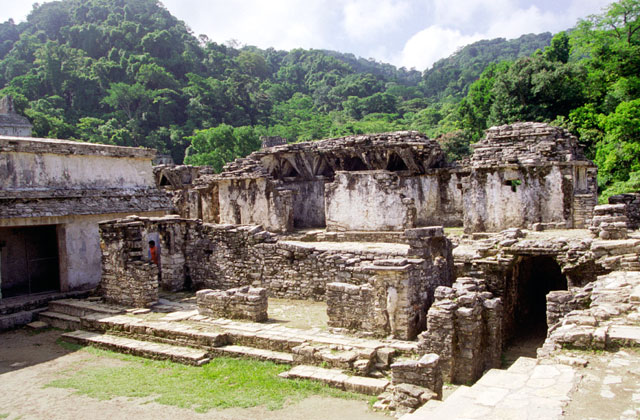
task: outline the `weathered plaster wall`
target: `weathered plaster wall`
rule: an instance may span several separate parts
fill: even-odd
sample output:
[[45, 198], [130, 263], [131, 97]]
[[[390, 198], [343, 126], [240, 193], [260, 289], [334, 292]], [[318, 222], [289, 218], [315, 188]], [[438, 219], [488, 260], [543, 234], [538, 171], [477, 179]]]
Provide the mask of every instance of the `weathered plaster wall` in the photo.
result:
[[31, 127], [25, 126], [0, 126], [0, 136], [5, 136], [30, 137], [32, 135], [32, 131]]
[[72, 155], [66, 155], [47, 153], [15, 153], [0, 153], [0, 189], [7, 190], [41, 188], [60, 188], [64, 189], [85, 188], [89, 189], [110, 188], [135, 188], [150, 187], [154, 185], [152, 170], [148, 159], [124, 157], [112, 158], [100, 156]]
[[288, 191], [277, 190], [270, 180], [263, 178], [247, 179], [225, 180], [219, 182], [220, 223], [239, 224], [261, 224], [268, 230], [276, 232], [284, 232], [292, 230], [294, 217], [292, 193]]
[[428, 226], [441, 225], [447, 227], [462, 226], [463, 218], [462, 178], [465, 172], [449, 169], [436, 169], [425, 175], [402, 177], [403, 194], [408, 197], [414, 199], [416, 210], [416, 225], [421, 226]]
[[415, 205], [412, 200], [403, 196], [399, 178], [395, 173], [386, 171], [364, 171], [360, 172], [337, 172], [334, 182], [325, 186], [325, 195], [327, 230], [386, 231], [402, 230], [414, 227], [416, 218]]
[[496, 232], [512, 227], [528, 228], [535, 223], [565, 223], [568, 228], [571, 224], [572, 187], [571, 180], [564, 179], [562, 166], [552, 166], [496, 168], [478, 168], [473, 170], [464, 186], [464, 225], [466, 231], [474, 232], [481, 231]]
[[462, 192], [460, 185], [462, 176], [459, 172], [444, 170], [434, 170], [431, 174], [415, 176], [402, 175], [395, 172], [381, 171], [337, 172], [335, 181], [325, 186], [327, 225], [328, 230], [376, 231], [377, 230], [396, 231], [418, 226], [440, 225], [449, 226], [462, 226]]
[[286, 189], [291, 190], [293, 194], [294, 225], [296, 228], [319, 227], [324, 227], [326, 222], [325, 219], [325, 201], [324, 194], [326, 181], [323, 179], [318, 180], [286, 182]]

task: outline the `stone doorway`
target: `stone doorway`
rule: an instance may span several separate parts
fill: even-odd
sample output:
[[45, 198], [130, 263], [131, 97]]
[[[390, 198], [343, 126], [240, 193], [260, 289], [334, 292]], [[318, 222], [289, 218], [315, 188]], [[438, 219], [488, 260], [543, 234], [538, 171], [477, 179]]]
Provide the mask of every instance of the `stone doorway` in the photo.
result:
[[521, 356], [535, 357], [537, 348], [543, 344], [547, 333], [546, 316], [546, 295], [553, 290], [567, 290], [567, 278], [562, 272], [560, 266], [552, 256], [521, 256], [515, 266], [513, 281], [513, 288], [510, 294], [512, 302], [510, 314], [504, 314], [512, 318], [512, 327], [507, 338], [507, 358], [509, 359]]
[[6, 228], [0, 228], [0, 283], [1, 298], [6, 298], [60, 290], [60, 279], [57, 230], [55, 225], [41, 226]]

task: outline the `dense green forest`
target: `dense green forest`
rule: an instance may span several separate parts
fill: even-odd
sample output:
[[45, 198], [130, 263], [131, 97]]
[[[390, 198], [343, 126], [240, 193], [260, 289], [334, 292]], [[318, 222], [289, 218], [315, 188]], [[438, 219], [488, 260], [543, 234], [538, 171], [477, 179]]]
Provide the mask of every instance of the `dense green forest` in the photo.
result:
[[171, 15], [157, 0], [66, 0], [35, 5], [26, 22], [16, 24], [11, 20], [0, 24], [0, 94], [12, 94], [18, 110], [32, 120], [35, 135], [123, 145], [154, 147], [173, 156], [178, 163], [209, 164], [219, 170], [224, 163], [258, 148], [260, 135], [280, 135], [294, 142], [349, 134], [415, 129], [439, 139], [452, 159], [467, 155], [470, 142], [477, 141], [488, 126], [522, 120], [546, 121], [566, 127], [579, 136], [590, 156], [600, 166], [600, 183], [605, 195], [640, 188], [640, 21], [640, 0], [623, 0], [611, 4], [602, 14], [583, 18], [569, 31], [556, 34], [525, 35], [515, 40], [498, 39], [476, 42], [439, 61], [422, 73], [333, 51], [296, 49], [291, 51], [228, 46], [191, 33], [186, 25]]

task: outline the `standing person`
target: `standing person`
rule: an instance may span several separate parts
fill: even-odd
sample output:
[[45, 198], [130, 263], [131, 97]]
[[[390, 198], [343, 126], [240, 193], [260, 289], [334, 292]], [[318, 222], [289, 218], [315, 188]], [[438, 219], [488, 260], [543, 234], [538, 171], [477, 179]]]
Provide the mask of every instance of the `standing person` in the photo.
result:
[[155, 241], [151, 240], [148, 242], [149, 246], [149, 253], [150, 259], [154, 264], [159, 265], [159, 259], [158, 250], [156, 246], [155, 245]]

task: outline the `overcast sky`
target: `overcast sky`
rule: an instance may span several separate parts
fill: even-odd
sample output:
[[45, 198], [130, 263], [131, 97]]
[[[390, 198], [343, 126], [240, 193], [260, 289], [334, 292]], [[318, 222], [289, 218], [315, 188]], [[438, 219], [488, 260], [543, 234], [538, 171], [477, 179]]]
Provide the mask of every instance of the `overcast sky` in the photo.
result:
[[[205, 34], [213, 41], [223, 43], [233, 39], [243, 44], [289, 50], [298, 47], [336, 50], [420, 70], [430, 67], [435, 61], [451, 54], [459, 47], [479, 40], [499, 37], [514, 38], [526, 33], [555, 32], [574, 26], [578, 18], [600, 12], [611, 0], [539, 0], [535, 1], [513, 0], [162, 0], [172, 14], [185, 22], [196, 35]], [[0, 0], [0, 21], [12, 18], [17, 22], [25, 19], [33, 2], [28, 0]]]

